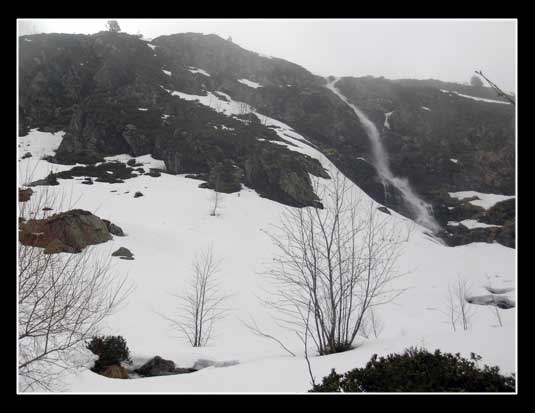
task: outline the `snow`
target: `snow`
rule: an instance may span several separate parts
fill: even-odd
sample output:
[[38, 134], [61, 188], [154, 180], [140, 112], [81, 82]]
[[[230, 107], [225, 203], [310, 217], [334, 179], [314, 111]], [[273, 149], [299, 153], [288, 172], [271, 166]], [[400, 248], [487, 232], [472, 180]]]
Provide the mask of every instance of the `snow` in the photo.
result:
[[449, 193], [449, 196], [461, 200], [477, 196], [479, 199], [471, 201], [469, 202], [473, 205], [479, 206], [485, 209], [489, 209], [497, 203], [506, 200], [511, 199], [516, 197], [514, 196], [494, 194], [490, 194], [473, 191], [461, 191], [459, 192]]
[[165, 120], [166, 119], [170, 117], [172, 115], [164, 114], [160, 117]]
[[491, 225], [484, 223], [479, 222], [476, 220], [469, 219], [458, 222], [454, 222], [452, 221], [448, 222], [448, 225], [457, 226], [461, 224], [468, 228], [468, 229], [481, 228], [499, 227], [499, 225]]
[[422, 106], [421, 107], [422, 109], [427, 111], [431, 111], [428, 107]]
[[148, 108], [138, 108], [139, 111], [148, 111]]
[[[156, 355], [172, 360], [180, 367], [191, 367], [199, 358], [220, 362], [235, 360], [240, 364], [221, 368], [209, 367], [192, 374], [127, 380], [109, 379], [86, 370], [67, 376], [68, 390], [72, 392], [304, 392], [310, 388], [308, 372], [301, 343], [294, 333], [283, 329], [268, 315], [261, 302], [266, 297], [263, 273], [276, 252], [266, 232], [278, 221], [285, 206], [260, 196], [245, 186], [239, 193], [222, 194], [219, 216], [210, 216], [212, 190], [198, 188], [199, 181], [180, 175], [163, 174], [157, 178], [141, 175], [119, 184], [96, 182], [92, 185], [83, 185], [77, 180], [60, 180], [60, 186], [35, 187], [34, 191], [71, 192], [72, 199], [78, 199], [76, 207], [88, 210], [119, 225], [127, 235], [93, 247], [95, 252], [108, 256], [120, 246], [128, 247], [135, 255], [135, 261], [113, 260], [113, 271], [119, 276], [125, 276], [136, 287], [129, 299], [102, 327], [102, 334], [119, 334], [124, 336], [135, 359], [147, 359]], [[506, 373], [515, 371], [516, 361], [515, 321], [516, 309], [501, 311], [503, 327], [496, 327], [495, 314], [484, 307], [476, 307], [471, 330], [453, 332], [444, 314], [448, 285], [462, 275], [472, 284], [471, 295], [486, 294], [487, 275], [494, 274], [494, 287], [515, 287], [515, 250], [498, 244], [475, 243], [451, 248], [438, 243], [426, 235], [426, 229], [393, 211], [384, 218], [414, 227], [398, 263], [399, 270], [408, 274], [397, 280], [393, 288], [403, 288], [404, 292], [392, 303], [376, 308], [376, 315], [384, 322], [384, 331], [378, 339], [358, 339], [359, 347], [348, 352], [322, 357], [311, 357], [311, 366], [317, 381], [335, 367], [339, 373], [364, 365], [374, 353], [381, 355], [402, 350], [413, 345], [468, 355], [471, 351], [480, 354], [484, 363], [500, 366]], [[191, 269], [191, 262], [196, 253], [211, 243], [215, 255], [222, 259], [220, 278], [224, 292], [232, 293], [231, 310], [228, 316], [217, 324], [213, 341], [206, 347], [194, 348], [177, 338], [157, 312], [171, 314], [176, 305], [172, 294], [183, 290]], [[291, 145], [287, 147], [318, 159], [332, 177], [337, 168], [321, 153], [307, 144], [307, 140], [286, 124], [258, 113], [251, 107], [230, 98], [228, 103], [211, 93], [201, 97], [176, 91], [168, 91], [179, 98], [196, 101], [230, 117], [247, 109]], [[36, 169], [35, 180], [46, 176], [50, 168], [70, 169], [73, 165], [57, 165], [36, 159], [35, 153], [50, 153], [59, 146], [63, 133], [49, 134], [32, 130], [28, 136], [19, 138], [19, 143], [30, 143], [35, 156], [20, 161], [21, 169]], [[291, 357], [274, 342], [256, 336], [243, 324], [250, 316], [266, 331], [283, 341], [298, 357]], [[138, 157], [122, 154], [105, 159], [124, 161], [135, 159], [148, 167], [163, 168], [165, 164], [147, 155]], [[364, 202], [374, 202], [353, 184], [350, 189], [361, 195]], [[331, 185], [331, 180], [319, 178], [319, 185]], [[145, 196], [134, 200], [132, 193], [142, 191]]]
[[385, 113], [385, 117], [384, 126], [385, 128], [390, 129], [389, 118], [392, 115], [393, 111], [391, 112]]
[[164, 73], [169, 76], [173, 76], [172, 75], [171, 71], [163, 70], [162, 69], [163, 73]]
[[490, 103], [509, 104], [511, 103], [504, 101], [481, 98], [473, 96], [462, 94], [458, 92], [452, 91], [442, 90], [441, 88], [441, 92], [442, 92], [450, 94], [454, 94], [462, 97], [467, 98], [474, 100], [479, 101]]
[[450, 158], [450, 161], [456, 164], [458, 163], [458, 160], [453, 158]]
[[147, 43], [147, 47], [148, 46], [153, 50], [155, 50], [156, 47], [158, 47], [149, 43]]
[[25, 41], [28, 42], [32, 42], [32, 40], [28, 38], [24, 38]]
[[198, 73], [208, 77], [212, 76], [209, 73], [202, 69], [193, 67], [190, 67], [186, 69], [192, 73]]
[[263, 87], [262, 85], [256, 82], [251, 81], [246, 79], [238, 79], [238, 83], [239, 82], [243, 84], [252, 88], [256, 88]]

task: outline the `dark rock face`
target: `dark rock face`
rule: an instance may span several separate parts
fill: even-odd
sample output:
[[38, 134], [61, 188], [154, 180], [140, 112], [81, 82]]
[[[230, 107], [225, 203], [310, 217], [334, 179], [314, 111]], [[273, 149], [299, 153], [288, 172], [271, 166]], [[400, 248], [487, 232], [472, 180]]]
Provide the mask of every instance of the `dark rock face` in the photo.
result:
[[[389, 157], [391, 168], [395, 175], [407, 177], [415, 190], [434, 207], [443, 202], [436, 189], [451, 192], [467, 190], [510, 195], [514, 193], [515, 159], [515, 133], [514, 106], [480, 102], [440, 91], [440, 89], [451, 89], [454, 85], [431, 81], [403, 80], [395, 81], [371, 77], [353, 78], [347, 77], [338, 81], [335, 86], [353, 103], [366, 113], [379, 129]], [[460, 93], [476, 96], [489, 91], [467, 86], [456, 85]], [[385, 113], [392, 112], [388, 120], [390, 128], [384, 127]]]
[[51, 253], [64, 252], [73, 253], [80, 252], [87, 246], [101, 243], [112, 239], [105, 223], [98, 217], [87, 211], [77, 209], [53, 215], [44, 219], [32, 219], [25, 222], [20, 225], [19, 234], [19, 241], [24, 245], [46, 248], [45, 253]]
[[389, 215], [391, 215], [390, 210], [389, 212], [388, 208], [384, 207], [378, 207], [377, 209], [380, 211]]
[[141, 197], [145, 195], [141, 192], [137, 191], [136, 193], [135, 191], [134, 198], [136, 198]]
[[[262, 148], [248, 157], [245, 162], [245, 183], [249, 186], [253, 188], [262, 195], [272, 199], [278, 199], [289, 205], [300, 207], [309, 206], [313, 206], [322, 208], [322, 205], [312, 188], [307, 167], [304, 162], [294, 157], [284, 154], [280, 154], [267, 148]], [[322, 177], [328, 177], [327, 173], [323, 172]], [[316, 169], [314, 172], [319, 173]]]
[[75, 177], [95, 177], [97, 182], [116, 183], [122, 183], [126, 179], [134, 178], [136, 175], [132, 174], [133, 169], [120, 162], [107, 162], [96, 165], [77, 166], [69, 170], [55, 173], [53, 177], [63, 179], [72, 179]]
[[500, 227], [478, 228], [468, 229], [462, 224], [455, 226], [447, 226], [446, 230], [439, 234], [446, 242], [450, 246], [465, 245], [474, 242], [481, 242], [490, 243], [497, 242], [503, 245], [511, 248], [515, 248], [515, 226], [513, 222], [512, 222]]

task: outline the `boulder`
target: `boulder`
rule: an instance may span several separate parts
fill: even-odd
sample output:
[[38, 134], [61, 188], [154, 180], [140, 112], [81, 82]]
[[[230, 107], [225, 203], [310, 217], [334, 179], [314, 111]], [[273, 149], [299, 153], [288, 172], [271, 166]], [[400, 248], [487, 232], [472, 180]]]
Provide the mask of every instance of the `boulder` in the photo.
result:
[[119, 365], [110, 365], [112, 366], [107, 366], [100, 374], [104, 376], [109, 378], [120, 379], [128, 379], [128, 371], [123, 367]]
[[59, 185], [59, 181], [58, 183], [55, 173], [50, 172], [48, 176], [46, 178], [39, 180], [33, 182], [28, 185], [30, 186], [54, 186]]
[[231, 193], [240, 191], [243, 172], [240, 168], [236, 166], [230, 161], [226, 159], [223, 162], [219, 162], [211, 168], [208, 178], [209, 187], [219, 192], [227, 193]]
[[19, 193], [19, 202], [27, 202], [30, 198], [33, 193], [33, 191], [31, 188], [27, 188], [23, 189], [19, 188], [18, 195]]
[[140, 367], [134, 371], [141, 375], [150, 377], [155, 376], [167, 375], [172, 374], [176, 374], [175, 371], [176, 366], [174, 362], [170, 360], [165, 360], [159, 356], [155, 356]]
[[46, 248], [54, 241], [54, 243], [48, 249], [49, 253], [58, 252], [81, 252], [86, 246], [102, 243], [112, 239], [107, 227], [103, 220], [88, 211], [77, 209], [53, 215], [44, 219], [31, 219], [21, 224], [19, 231], [19, 240], [24, 245]]
[[125, 235], [122, 229], [118, 226], [108, 220], [104, 219], [103, 220], [103, 221], [106, 225], [108, 229], [108, 230], [112, 235], [121, 236], [125, 236]]
[[134, 194], [134, 198], [136, 198], [144, 196], [144, 194], [142, 192], [138, 191]]
[[21, 158], [21, 159], [25, 159], [33, 156], [32, 155], [30, 152], [26, 152]]
[[111, 254], [113, 255], [111, 256], [117, 256], [123, 258], [123, 257], [127, 259], [132, 259], [133, 255], [131, 251], [124, 247], [121, 247]]

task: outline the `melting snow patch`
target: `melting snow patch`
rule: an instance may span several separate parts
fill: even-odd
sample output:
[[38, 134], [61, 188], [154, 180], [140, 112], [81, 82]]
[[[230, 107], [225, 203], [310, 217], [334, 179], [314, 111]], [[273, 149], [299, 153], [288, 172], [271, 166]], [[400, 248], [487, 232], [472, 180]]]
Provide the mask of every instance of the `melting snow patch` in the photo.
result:
[[441, 90], [443, 89], [439, 90], [444, 93], [453, 94], [457, 95], [458, 96], [474, 100], [479, 101], [491, 103], [508, 104], [510, 103], [508, 102], [502, 101], [489, 99], [483, 98], [462, 94], [458, 92], [453, 91]]
[[252, 88], [257, 88], [262, 87], [262, 85], [256, 82], [251, 81], [246, 79], [238, 79], [238, 83], [239, 82], [243, 84]]
[[386, 113], [385, 112], [385, 117], [384, 126], [385, 128], [390, 129], [389, 119], [393, 112], [394, 111]]
[[139, 111], [148, 111], [148, 108], [138, 108]]
[[474, 191], [459, 191], [461, 192], [449, 193], [449, 197], [455, 198], [461, 200], [475, 196], [480, 199], [474, 200], [469, 202], [474, 205], [479, 206], [485, 209], [488, 209], [495, 205], [496, 203], [510, 199], [515, 198], [515, 196], [502, 195], [496, 194], [490, 194], [482, 193]]
[[193, 67], [190, 67], [186, 69], [192, 73], [198, 73], [208, 77], [212, 76], [209, 73], [202, 69]]
[[170, 117], [172, 115], [164, 114], [160, 117], [165, 120], [166, 119]]
[[422, 106], [421, 107], [422, 109], [427, 111], [431, 111], [428, 107]]
[[480, 228], [482, 228], [499, 227], [499, 225], [491, 225], [479, 222], [476, 220], [468, 219], [458, 222], [451, 222], [453, 221], [448, 222], [448, 225], [454, 226], [458, 226], [460, 223], [469, 229]]
[[28, 42], [32, 42], [32, 40], [27, 38], [23, 39]]
[[456, 164], [458, 163], [458, 160], [456, 159], [451, 158], [450, 161]]
[[153, 50], [155, 50], [156, 47], [158, 47], [149, 43], [147, 43], [147, 47], [148, 46]]
[[173, 75], [172, 74], [171, 72], [166, 70], [162, 70], [163, 72], [164, 73], [169, 76]]

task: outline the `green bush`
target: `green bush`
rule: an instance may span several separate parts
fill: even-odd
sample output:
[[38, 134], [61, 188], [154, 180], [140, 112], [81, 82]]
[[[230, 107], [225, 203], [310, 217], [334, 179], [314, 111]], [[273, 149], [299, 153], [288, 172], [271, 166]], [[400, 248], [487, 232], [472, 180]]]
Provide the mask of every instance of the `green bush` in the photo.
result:
[[442, 353], [437, 349], [433, 354], [424, 349], [410, 348], [405, 350], [403, 354], [391, 354], [385, 357], [378, 358], [375, 353], [364, 368], [357, 368], [349, 371], [343, 375], [337, 374], [333, 368], [329, 375], [323, 378], [322, 383], [314, 386], [311, 392], [515, 392], [515, 376], [504, 376], [499, 373], [499, 367], [490, 367], [486, 365], [481, 369], [476, 364], [482, 358], [472, 352], [469, 360], [462, 358], [460, 354]]
[[86, 344], [86, 348], [99, 357], [95, 362], [95, 364], [92, 370], [98, 373], [102, 371], [107, 367], [113, 365], [118, 365], [122, 362], [131, 362], [130, 353], [125, 340], [122, 336], [95, 336]]

